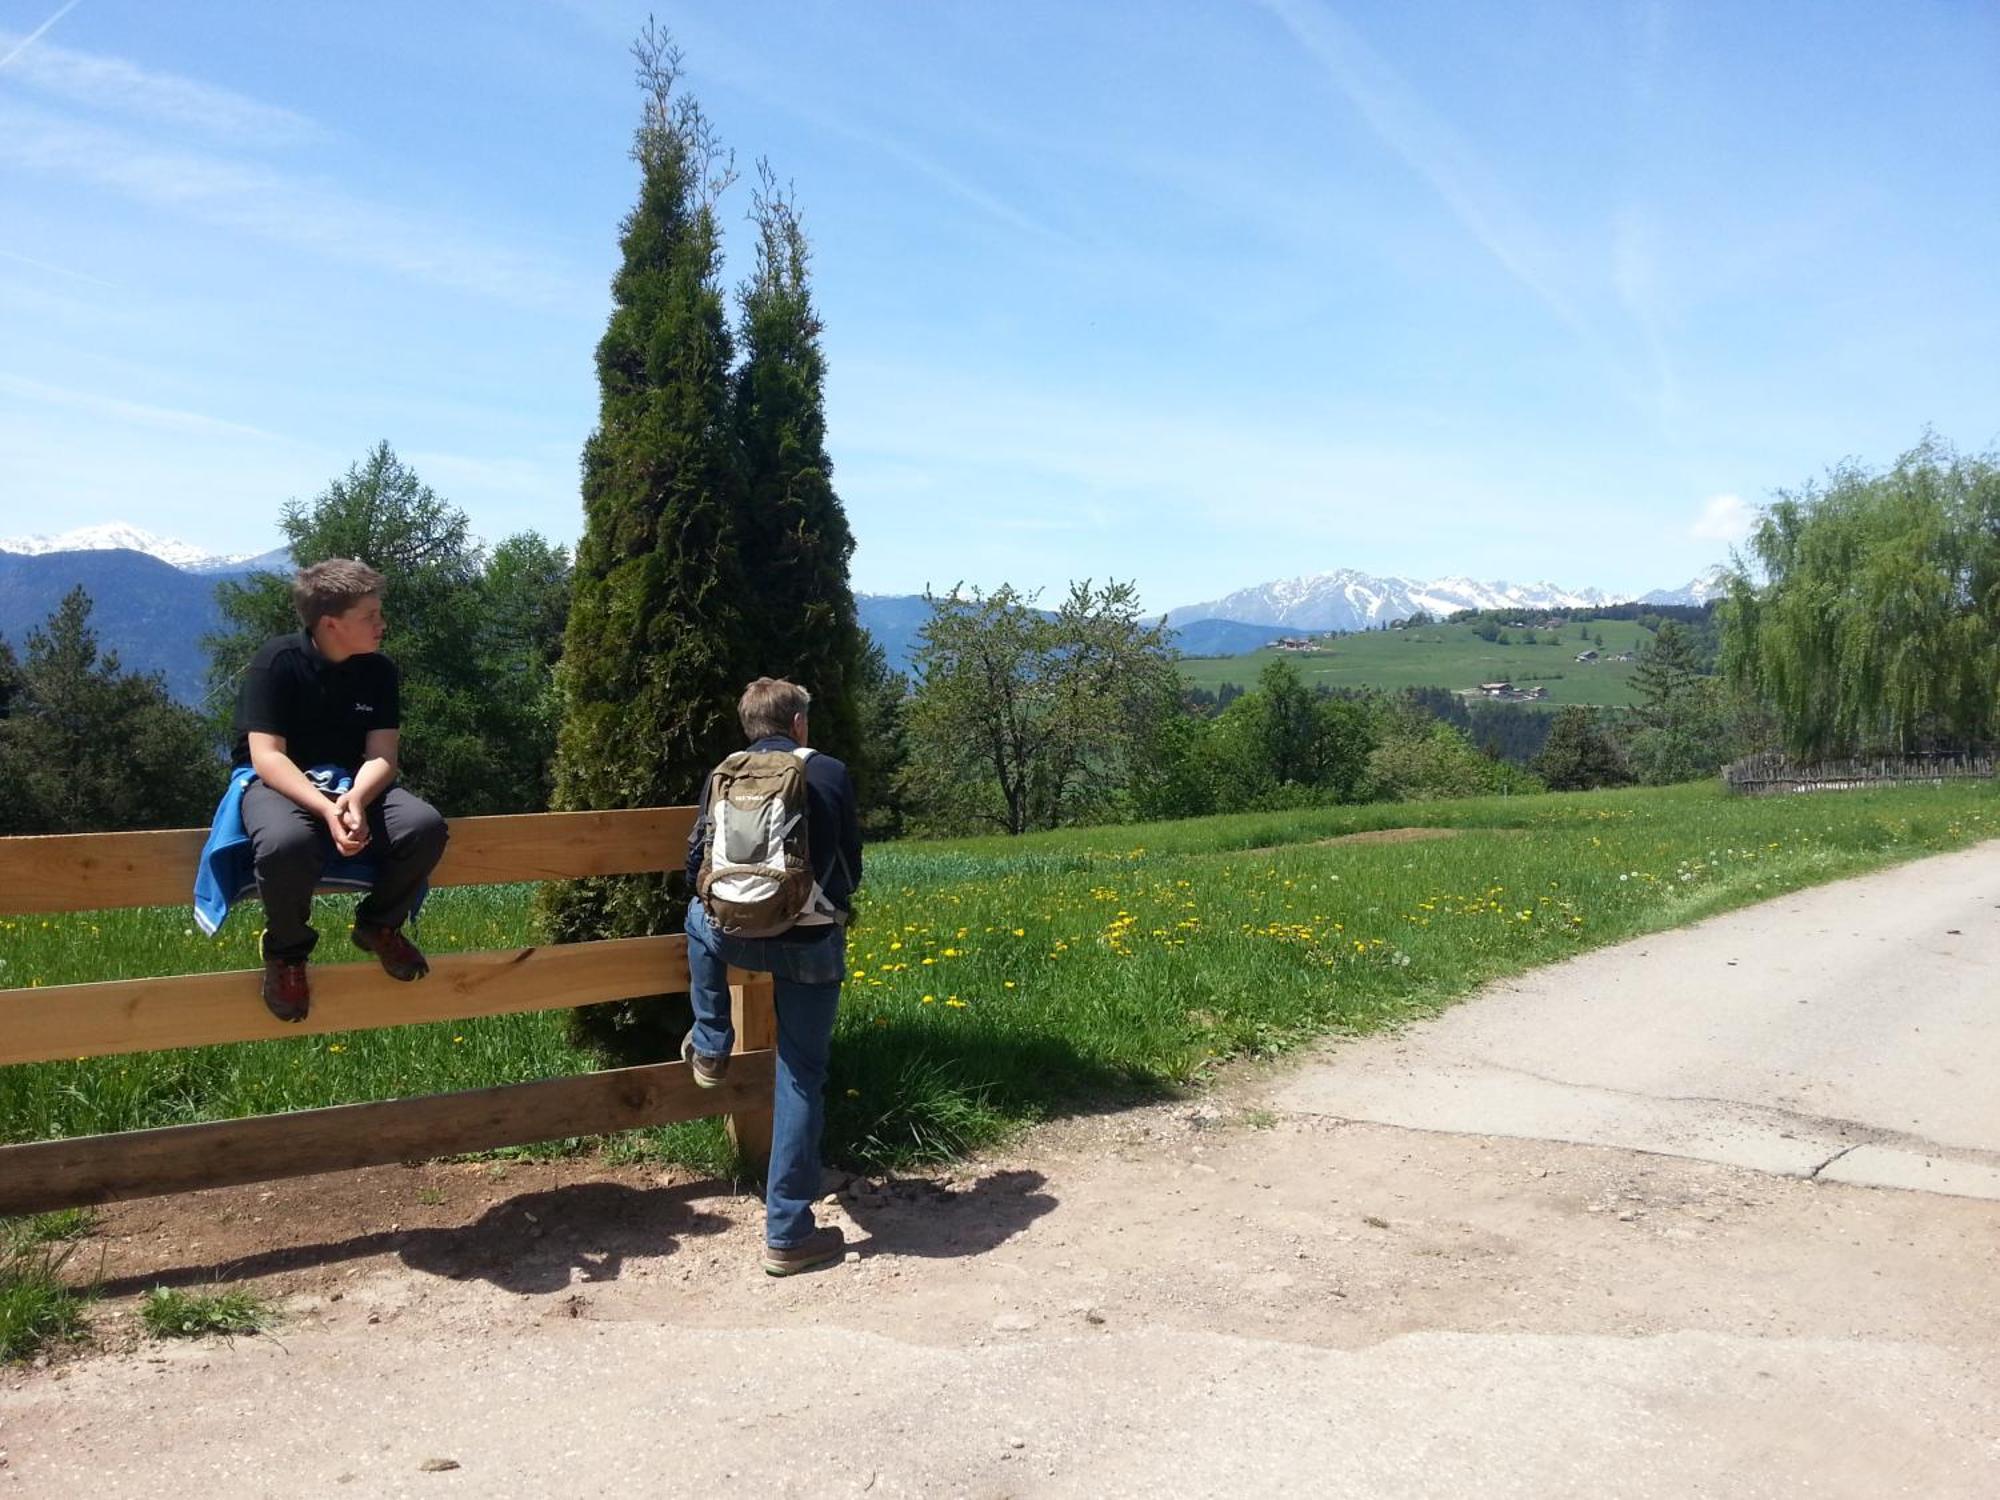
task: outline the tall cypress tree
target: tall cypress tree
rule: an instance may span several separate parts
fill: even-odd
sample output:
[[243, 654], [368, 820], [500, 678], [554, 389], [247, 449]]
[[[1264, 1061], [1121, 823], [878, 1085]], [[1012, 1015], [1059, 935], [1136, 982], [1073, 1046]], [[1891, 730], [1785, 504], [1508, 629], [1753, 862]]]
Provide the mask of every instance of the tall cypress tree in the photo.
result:
[[[816, 745], [852, 763], [862, 759], [862, 673], [866, 644], [847, 577], [854, 541], [831, 478], [823, 405], [825, 363], [809, 284], [809, 248], [793, 196], [777, 183], [768, 163], [760, 162], [752, 216], [757, 232], [755, 273], [739, 288], [741, 341], [746, 355], [736, 377], [734, 415], [744, 473], [743, 565], [755, 614], [748, 624], [763, 672], [796, 680], [813, 693], [812, 728]], [[856, 764], [857, 778], [866, 783], [871, 767]]]
[[[601, 418], [581, 457], [585, 528], [577, 553], [561, 675], [565, 700], [552, 803], [559, 809], [609, 809], [687, 803], [712, 765], [741, 741], [732, 709], [743, 684], [762, 667], [745, 634], [745, 582], [740, 563], [741, 478], [731, 418], [732, 341], [721, 282], [716, 200], [733, 178], [732, 164], [696, 101], [680, 91], [681, 55], [650, 22], [633, 47], [644, 110], [632, 150], [641, 178], [638, 201], [621, 225], [622, 264], [612, 283], [614, 309], [597, 352]], [[558, 941], [674, 932], [680, 929], [685, 902], [663, 875], [585, 880], [548, 888], [543, 905], [550, 936]], [[669, 1057], [684, 1025], [684, 1007], [639, 1001], [578, 1011], [572, 1034], [617, 1061]]]

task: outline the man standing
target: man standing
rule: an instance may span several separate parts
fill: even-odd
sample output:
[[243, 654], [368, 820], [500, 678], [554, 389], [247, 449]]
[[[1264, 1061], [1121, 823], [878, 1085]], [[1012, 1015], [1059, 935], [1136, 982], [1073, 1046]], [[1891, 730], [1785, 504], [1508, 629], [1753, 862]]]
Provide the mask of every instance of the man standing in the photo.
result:
[[845, 969], [845, 928], [863, 867], [855, 791], [844, 763], [809, 749], [809, 693], [789, 681], [761, 677], [746, 688], [738, 712], [749, 747], [724, 761], [704, 784], [700, 815], [690, 836], [686, 870], [694, 894], [685, 919], [693, 1024], [681, 1052], [697, 1085], [711, 1089], [722, 1081], [734, 1042], [728, 981], [729, 966], [773, 975], [778, 1036], [772, 1148], [767, 1177], [764, 1270], [775, 1277], [807, 1271], [842, 1258], [844, 1243], [838, 1226], [816, 1227], [811, 1206], [820, 1189], [823, 1094], [830, 1045]]
[[334, 558], [298, 572], [292, 594], [303, 631], [273, 638], [257, 652], [246, 672], [237, 702], [235, 763], [257, 773], [243, 796], [242, 812], [265, 914], [263, 1000], [279, 1020], [301, 1021], [311, 1001], [305, 963], [318, 938], [310, 923], [312, 897], [329, 855], [374, 855], [375, 883], [356, 911], [351, 939], [397, 980], [414, 981], [429, 972], [425, 957], [400, 930], [447, 841], [446, 825], [435, 809], [396, 784], [400, 722], [398, 670], [379, 650], [384, 632], [381, 575], [358, 561]]

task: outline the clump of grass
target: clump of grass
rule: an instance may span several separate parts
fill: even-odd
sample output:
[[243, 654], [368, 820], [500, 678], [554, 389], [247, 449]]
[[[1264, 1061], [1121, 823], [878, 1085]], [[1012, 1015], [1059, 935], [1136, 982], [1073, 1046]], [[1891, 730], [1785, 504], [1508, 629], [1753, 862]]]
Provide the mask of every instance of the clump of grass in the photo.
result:
[[0, 1253], [19, 1251], [35, 1246], [82, 1239], [96, 1226], [96, 1211], [88, 1208], [71, 1208], [0, 1222]]
[[25, 1359], [51, 1345], [80, 1338], [85, 1331], [84, 1310], [88, 1298], [65, 1280], [64, 1269], [95, 1220], [87, 1210], [70, 1210], [0, 1223], [0, 1363]]
[[198, 1337], [213, 1334], [228, 1336], [257, 1334], [270, 1326], [274, 1315], [269, 1304], [248, 1291], [187, 1292], [158, 1286], [145, 1296], [140, 1309], [142, 1324], [155, 1338]]

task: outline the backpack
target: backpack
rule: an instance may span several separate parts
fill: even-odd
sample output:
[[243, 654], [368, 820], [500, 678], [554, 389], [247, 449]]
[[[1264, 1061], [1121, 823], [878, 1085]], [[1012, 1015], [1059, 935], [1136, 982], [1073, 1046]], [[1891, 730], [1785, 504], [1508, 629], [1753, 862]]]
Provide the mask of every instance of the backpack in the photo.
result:
[[731, 754], [712, 771], [708, 785], [707, 818], [697, 892], [715, 926], [725, 934], [748, 939], [778, 936], [805, 919], [822, 923], [825, 900], [815, 878], [809, 852], [805, 762], [814, 752], [802, 746], [794, 751], [744, 751]]

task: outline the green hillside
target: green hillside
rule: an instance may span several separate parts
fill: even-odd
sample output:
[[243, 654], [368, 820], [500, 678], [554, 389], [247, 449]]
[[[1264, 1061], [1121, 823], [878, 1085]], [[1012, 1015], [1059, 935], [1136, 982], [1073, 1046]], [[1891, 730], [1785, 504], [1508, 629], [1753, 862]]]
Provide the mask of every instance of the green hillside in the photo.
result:
[[[1539, 645], [1519, 644], [1530, 631], [1504, 631], [1516, 644], [1484, 641], [1468, 625], [1433, 625], [1339, 636], [1312, 652], [1259, 651], [1235, 657], [1187, 660], [1180, 665], [1186, 682], [1213, 690], [1226, 682], [1250, 689], [1268, 661], [1287, 659], [1309, 685], [1382, 689], [1427, 686], [1466, 691], [1483, 682], [1510, 681], [1521, 687], [1545, 686], [1548, 704], [1626, 705], [1636, 701], [1632, 681], [1635, 663], [1605, 661], [1585, 666], [1574, 659], [1602, 636], [1604, 656], [1639, 649], [1652, 635], [1633, 621], [1607, 619], [1568, 623], [1561, 631], [1533, 630]], [[1591, 640], [1578, 633], [1586, 626]]]

